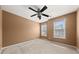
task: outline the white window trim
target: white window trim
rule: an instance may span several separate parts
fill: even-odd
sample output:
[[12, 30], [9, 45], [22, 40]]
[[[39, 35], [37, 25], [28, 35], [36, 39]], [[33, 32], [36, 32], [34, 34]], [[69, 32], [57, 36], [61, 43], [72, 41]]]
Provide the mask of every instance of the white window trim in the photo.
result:
[[[54, 31], [53, 35], [54, 33], [53, 37], [56, 38], [60, 38], [58, 39], [62, 38], [60, 39], [66, 39], [66, 18], [62, 18], [62, 19], [58, 21], [64, 20], [64, 36], [63, 37], [59, 37], [55, 36], [55, 24], [53, 24], [54, 26]], [[55, 22], [57, 22], [56, 20]]]
[[[41, 29], [41, 36], [47, 36], [47, 34], [42, 35], [42, 29]], [[46, 28], [47, 28], [47, 23], [43, 23], [43, 24], [41, 24], [41, 26], [44, 24], [44, 25], [46, 25]], [[42, 28], [42, 27], [41, 27]]]

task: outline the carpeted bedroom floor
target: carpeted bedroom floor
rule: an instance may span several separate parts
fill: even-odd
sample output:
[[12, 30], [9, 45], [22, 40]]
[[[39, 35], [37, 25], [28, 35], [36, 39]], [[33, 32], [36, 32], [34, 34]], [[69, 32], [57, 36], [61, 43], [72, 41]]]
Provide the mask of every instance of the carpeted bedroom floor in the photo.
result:
[[37, 39], [33, 39], [35, 40], [32, 40], [25, 42], [17, 44], [3, 48], [0, 50], [0, 53], [3, 54], [78, 54], [78, 52], [77, 52], [75, 47], [68, 45], [60, 43], [47, 41], [48, 40]]

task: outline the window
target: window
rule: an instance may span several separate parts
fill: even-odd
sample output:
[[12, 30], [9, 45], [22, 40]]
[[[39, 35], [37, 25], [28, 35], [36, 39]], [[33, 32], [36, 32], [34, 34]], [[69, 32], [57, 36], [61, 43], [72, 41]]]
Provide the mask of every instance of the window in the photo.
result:
[[63, 20], [55, 21], [54, 24], [54, 38], [65, 38], [65, 33], [66, 35], [65, 30], [65, 19], [61, 19]]
[[45, 23], [41, 24], [41, 36], [47, 36], [47, 25], [48, 24]]

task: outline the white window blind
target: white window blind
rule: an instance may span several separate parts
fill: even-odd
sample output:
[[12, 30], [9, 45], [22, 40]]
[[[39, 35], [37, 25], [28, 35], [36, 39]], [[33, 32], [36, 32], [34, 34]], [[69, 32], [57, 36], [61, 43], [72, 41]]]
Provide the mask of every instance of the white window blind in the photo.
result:
[[65, 19], [61, 19], [63, 20], [55, 21], [54, 24], [54, 38], [65, 38], [66, 35], [65, 30]]
[[45, 23], [41, 24], [41, 36], [47, 36], [47, 25], [48, 24]]

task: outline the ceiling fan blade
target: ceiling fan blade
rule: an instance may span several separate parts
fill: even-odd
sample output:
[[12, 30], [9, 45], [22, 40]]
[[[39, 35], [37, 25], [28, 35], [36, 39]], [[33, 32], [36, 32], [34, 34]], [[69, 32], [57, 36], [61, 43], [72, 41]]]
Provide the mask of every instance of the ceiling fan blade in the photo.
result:
[[37, 11], [30, 7], [28, 8], [31, 10], [37, 12]]
[[49, 17], [50, 16], [42, 13], [43, 16]]
[[45, 6], [39, 11], [42, 12], [47, 9], [47, 6]]
[[32, 17], [38, 15], [36, 14], [32, 15], [30, 16]]

